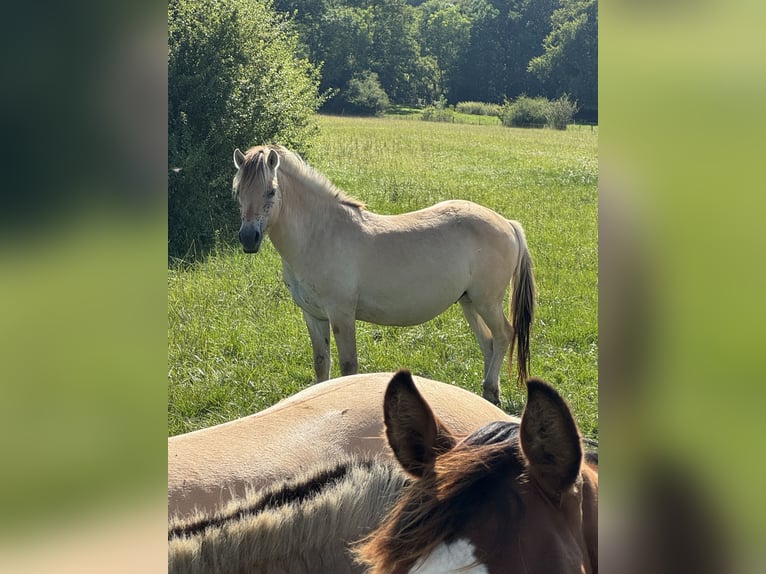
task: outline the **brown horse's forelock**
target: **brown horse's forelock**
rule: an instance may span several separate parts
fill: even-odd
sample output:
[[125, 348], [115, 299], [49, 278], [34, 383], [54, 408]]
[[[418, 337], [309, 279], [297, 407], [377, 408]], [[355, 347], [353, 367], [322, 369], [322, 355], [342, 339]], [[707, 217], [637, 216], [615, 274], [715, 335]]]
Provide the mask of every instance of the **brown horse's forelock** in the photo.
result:
[[315, 475], [308, 480], [295, 483], [285, 483], [272, 490], [265, 491], [258, 499], [244, 507], [240, 507], [229, 513], [218, 513], [211, 516], [204, 516], [196, 520], [192, 520], [178, 526], [168, 528], [168, 540], [175, 538], [192, 537], [216, 528], [221, 528], [249, 517], [293, 503], [303, 503], [344, 479], [355, 465], [370, 470], [373, 465], [373, 461], [348, 461]]
[[[422, 556], [426, 556], [444, 542], [449, 543], [466, 530], [470, 523], [482, 516], [502, 515], [502, 521], [510, 523], [524, 511], [522, 496], [510, 485], [526, 482], [525, 468], [518, 441], [518, 426], [511, 423], [510, 432], [496, 432], [498, 427], [510, 423], [491, 423], [437, 459], [432, 473], [411, 484], [381, 526], [362, 541], [355, 551], [358, 561], [372, 567], [371, 573], [406, 571]], [[487, 445], [476, 441], [498, 440]], [[497, 426], [489, 432], [484, 430], [492, 425]], [[476, 436], [479, 432], [484, 432], [484, 436]]]

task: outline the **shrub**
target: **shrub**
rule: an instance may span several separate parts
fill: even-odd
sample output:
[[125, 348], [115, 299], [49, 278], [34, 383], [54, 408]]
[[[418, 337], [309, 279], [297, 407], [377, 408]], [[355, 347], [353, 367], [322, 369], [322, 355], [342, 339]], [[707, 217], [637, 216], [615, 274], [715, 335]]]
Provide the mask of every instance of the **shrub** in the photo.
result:
[[560, 130], [566, 130], [567, 125], [571, 123], [575, 114], [577, 113], [578, 109], [577, 103], [570, 100], [568, 95], [564, 95], [559, 98], [548, 103], [547, 126]]
[[442, 122], [455, 122], [455, 112], [453, 108], [447, 105], [446, 100], [442, 95], [434, 104], [425, 108], [420, 118], [425, 121]]
[[501, 107], [497, 104], [483, 102], [469, 101], [458, 102], [455, 107], [457, 112], [475, 115], [494, 116], [498, 116]]
[[354, 75], [348, 83], [346, 89], [340, 94], [345, 104], [344, 109], [353, 114], [382, 116], [391, 104], [386, 93], [382, 88], [376, 73], [369, 71], [365, 71]]
[[306, 154], [318, 129], [314, 118], [321, 101], [318, 91], [319, 71], [299, 55], [300, 51], [289, 20], [275, 12], [271, 0], [170, 0], [168, 7], [168, 250], [171, 257], [203, 254], [213, 246], [218, 231], [224, 241], [235, 239], [238, 222], [238, 208], [231, 196], [231, 181], [233, 177], [232, 152], [235, 147], [245, 148], [258, 143], [277, 142]]
[[503, 125], [509, 127], [544, 127], [547, 123], [547, 116], [548, 100], [543, 97], [532, 98], [525, 95], [521, 95], [513, 101], [506, 100], [500, 111], [499, 116]]

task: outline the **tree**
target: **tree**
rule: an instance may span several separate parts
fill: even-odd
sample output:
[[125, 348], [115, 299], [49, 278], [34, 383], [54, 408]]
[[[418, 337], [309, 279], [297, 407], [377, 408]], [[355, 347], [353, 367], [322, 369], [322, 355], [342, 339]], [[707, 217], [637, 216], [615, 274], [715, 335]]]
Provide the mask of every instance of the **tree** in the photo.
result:
[[462, 12], [459, 5], [450, 3], [445, 0], [430, 0], [418, 7], [421, 13], [419, 35], [424, 54], [432, 56], [435, 60], [435, 64], [443, 76], [442, 81], [448, 99], [454, 96], [462, 57], [468, 46], [470, 40], [471, 22], [467, 15]]
[[232, 148], [273, 141], [306, 153], [317, 130], [313, 116], [321, 102], [318, 92], [319, 73], [317, 68], [298, 56], [299, 48], [289, 20], [274, 11], [270, 0], [170, 0], [168, 8], [168, 160], [169, 166], [168, 205], [168, 247], [170, 256], [183, 256], [192, 251], [203, 254], [214, 242], [217, 230], [227, 237], [234, 237], [238, 218], [236, 203], [231, 199]]
[[551, 14], [551, 31], [543, 41], [543, 53], [529, 61], [529, 70], [557, 94], [569, 93], [576, 100], [585, 114], [597, 117], [598, 97], [597, 85], [598, 29], [597, 0], [560, 0], [560, 7]]
[[[345, 88], [354, 77], [371, 69], [371, 58], [374, 29], [374, 19], [371, 8], [336, 6], [330, 8], [318, 18], [319, 28], [313, 31], [314, 47], [319, 61], [323, 66], [321, 90], [334, 94]], [[344, 101], [343, 94], [328, 101], [328, 108], [332, 109], [341, 108]]]
[[418, 95], [413, 83], [419, 78], [417, 64], [421, 53], [417, 38], [417, 11], [404, 0], [385, 0], [373, 4], [375, 26], [373, 42], [372, 70], [377, 72], [382, 86], [394, 103], [415, 103]]

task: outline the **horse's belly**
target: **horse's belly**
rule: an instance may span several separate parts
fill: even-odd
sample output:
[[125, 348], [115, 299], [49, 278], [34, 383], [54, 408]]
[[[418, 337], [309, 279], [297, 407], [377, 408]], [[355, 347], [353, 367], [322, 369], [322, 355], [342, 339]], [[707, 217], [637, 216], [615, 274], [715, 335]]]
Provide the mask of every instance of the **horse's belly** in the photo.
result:
[[369, 295], [360, 297], [357, 307], [356, 318], [363, 321], [382, 325], [403, 326], [417, 325], [430, 320], [442, 313], [459, 299], [462, 293], [456, 290], [443, 293], [436, 296], [431, 291], [426, 297], [424, 292], [418, 294], [401, 290], [394, 295], [381, 296]]

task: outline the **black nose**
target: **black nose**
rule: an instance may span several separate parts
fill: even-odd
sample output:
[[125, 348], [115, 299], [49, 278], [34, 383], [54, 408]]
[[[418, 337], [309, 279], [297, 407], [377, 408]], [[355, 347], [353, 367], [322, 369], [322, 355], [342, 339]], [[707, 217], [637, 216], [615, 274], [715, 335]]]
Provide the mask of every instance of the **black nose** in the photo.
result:
[[240, 227], [239, 235], [239, 239], [243, 247], [243, 250], [248, 253], [255, 253], [258, 251], [262, 237], [261, 232], [253, 227], [247, 226]]

